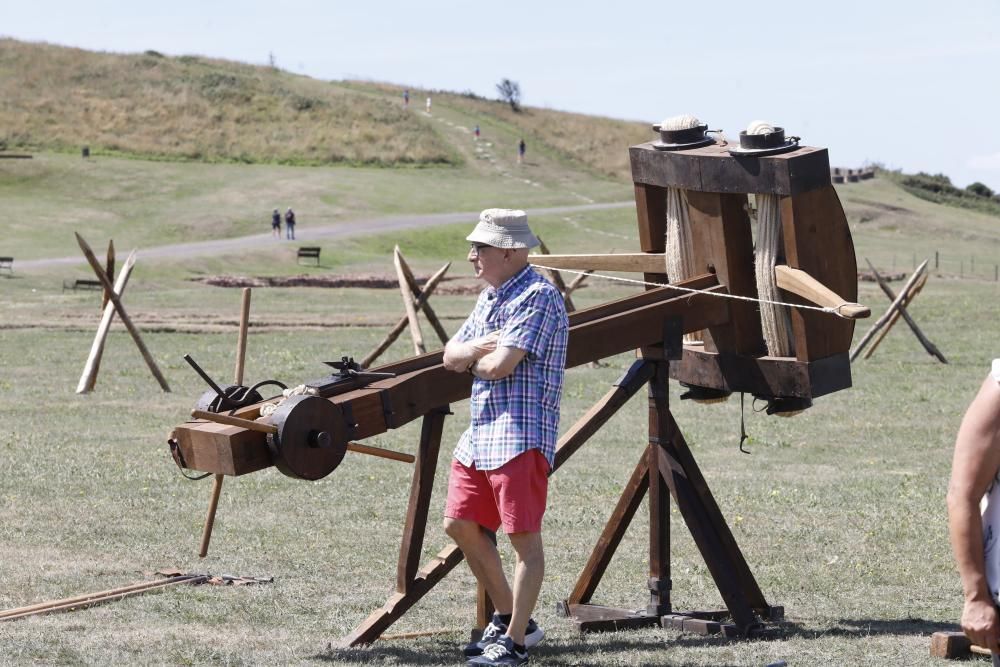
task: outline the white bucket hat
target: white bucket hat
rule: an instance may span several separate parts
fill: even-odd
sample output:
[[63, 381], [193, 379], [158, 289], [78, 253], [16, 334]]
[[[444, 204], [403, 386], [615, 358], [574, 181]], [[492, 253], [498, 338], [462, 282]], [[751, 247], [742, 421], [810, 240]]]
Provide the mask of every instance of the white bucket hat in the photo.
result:
[[527, 220], [527, 214], [521, 210], [516, 210], [494, 208], [483, 210], [480, 215], [479, 221], [471, 234], [465, 239], [474, 243], [483, 243], [494, 247], [510, 249], [523, 248], [530, 248], [540, 245], [539, 241], [529, 228]]

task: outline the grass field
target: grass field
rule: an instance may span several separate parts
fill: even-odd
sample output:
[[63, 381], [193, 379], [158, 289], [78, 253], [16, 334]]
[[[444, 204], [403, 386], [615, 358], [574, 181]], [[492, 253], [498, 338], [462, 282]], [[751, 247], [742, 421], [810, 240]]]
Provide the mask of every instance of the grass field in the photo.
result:
[[[408, 465], [351, 454], [330, 477], [315, 483], [292, 480], [272, 469], [226, 481], [209, 558], [195, 556], [210, 484], [182, 479], [168, 453], [166, 438], [205, 388], [181, 358], [187, 352], [218, 379], [232, 374], [240, 292], [192, 281], [213, 273], [248, 276], [392, 273], [391, 249], [398, 243], [420, 276], [452, 260], [451, 276], [468, 282], [466, 223], [322, 242], [322, 266], [298, 266], [291, 242], [221, 254], [140, 260], [123, 300], [174, 390], [161, 393], [122, 327], [114, 325], [94, 394], [73, 393], [99, 318], [99, 292], [62, 292], [61, 280], [90, 274], [85, 264], [23, 271], [17, 261], [76, 254], [72, 231], [81, 231], [100, 252], [110, 236], [120, 250], [267, 233], [270, 209], [294, 206], [302, 229], [388, 215], [473, 211], [490, 205], [540, 207], [631, 198], [608, 146], [612, 134], [635, 131], [631, 124], [561, 125], [570, 134], [543, 143], [561, 117], [538, 110], [515, 117], [483, 100], [436, 95], [433, 116], [417, 118], [451, 162], [424, 168], [359, 168], [265, 164], [178, 162], [39, 151], [31, 161], [0, 160], [0, 194], [5, 216], [0, 255], [15, 255], [14, 273], [0, 280], [0, 609], [147, 581], [159, 569], [275, 577], [260, 587], [184, 587], [66, 614], [0, 624], [0, 664], [456, 664], [474, 614], [474, 581], [463, 564], [390, 631], [446, 630], [443, 634], [348, 651], [331, 648], [391, 594], [411, 471]], [[550, 665], [762, 665], [782, 659], [793, 665], [929, 665], [929, 633], [954, 626], [961, 610], [960, 588], [947, 545], [944, 501], [954, 432], [996, 349], [1000, 283], [959, 275], [943, 263], [910, 311], [952, 363], [940, 366], [900, 324], [871, 359], [854, 365], [854, 388], [821, 399], [800, 417], [779, 420], [746, 408], [750, 455], [739, 453], [740, 401], [705, 407], [681, 401], [671, 385], [671, 407], [769, 603], [785, 605], [788, 622], [774, 641], [736, 641], [663, 630], [580, 636], [554, 610], [573, 585], [646, 441], [645, 402], [638, 396], [552, 479], [546, 525], [548, 569], [536, 617], [548, 633], [532, 659]], [[323, 360], [366, 354], [403, 312], [394, 289], [254, 289], [246, 378], [294, 383], [324, 374]], [[883, 178], [839, 188], [860, 257], [899, 271], [937, 251], [945, 258], [974, 258], [981, 268], [1000, 262], [1000, 234], [994, 217], [917, 200]], [[634, 209], [533, 216], [532, 226], [556, 253], [637, 250]], [[647, 544], [641, 510], [593, 601], [636, 608], [646, 605]], [[678, 514], [672, 514], [674, 608], [719, 608], [720, 597]], [[567, 372], [562, 427], [569, 427], [630, 366], [631, 354]], [[466, 405], [456, 404], [446, 426], [424, 555], [426, 560], [449, 543], [439, 525], [449, 453], [466, 422]], [[473, 295], [438, 295], [431, 301], [451, 333], [471, 308]], [[592, 279], [573, 298], [582, 308], [631, 293], [637, 289]], [[373, 444], [413, 453], [420, 430], [417, 422], [373, 439]], [[396, 88], [352, 82], [338, 92], [398, 105]], [[860, 336], [889, 304], [871, 283], [862, 283], [859, 300], [872, 306], [873, 317], [858, 326]], [[242, 73], [271, 85], [288, 84], [287, 76], [257, 68]], [[515, 165], [513, 147], [522, 132], [529, 136], [528, 164]], [[170, 59], [163, 67], [206, 68], [199, 60]], [[385, 360], [410, 356], [405, 334]], [[591, 136], [590, 150], [573, 153], [573, 136]], [[15, 45], [0, 42], [0, 68], [12, 58]], [[485, 137], [474, 144], [469, 131], [478, 121]]]
[[[204, 388], [180, 358], [188, 352], [219, 378], [231, 374], [239, 292], [188, 282], [185, 276], [235, 266], [249, 276], [282, 262], [295, 271], [285, 249], [167, 263], [141, 262], [125, 300], [175, 391], [161, 394], [123, 330], [113, 331], [96, 393], [81, 397], [72, 393], [97, 319], [98, 293], [61, 293], [57, 269], [0, 279], [5, 304], [0, 349], [0, 607], [6, 608], [147, 580], [159, 568], [275, 577], [275, 583], [254, 588], [181, 588], [88, 610], [0, 625], [0, 649], [5, 663], [454, 664], [474, 610], [474, 583], [463, 565], [392, 630], [450, 630], [447, 634], [348, 651], [327, 648], [383, 603], [390, 590], [409, 485], [409, 466], [353, 455], [329, 478], [312, 484], [285, 478], [273, 469], [226, 482], [210, 557], [201, 562], [195, 554], [209, 487], [182, 479], [169, 457], [164, 440]], [[985, 281], [932, 279], [912, 311], [952, 363], [938, 366], [903, 329], [892, 334], [872, 360], [855, 365], [855, 388], [820, 400], [800, 417], [781, 421], [747, 410], [750, 456], [738, 453], [739, 401], [710, 408], [679, 401], [671, 386], [671, 406], [769, 602], [785, 605], [789, 623], [778, 641], [744, 642], [657, 631], [580, 636], [554, 613], [554, 604], [568, 594], [644, 443], [644, 401], [636, 399], [553, 479], [546, 525], [548, 572], [536, 616], [549, 635], [533, 655], [539, 664], [759, 665], [782, 658], [793, 664], [935, 664], [927, 655], [929, 633], [954, 624], [960, 610], [960, 592], [947, 547], [943, 501], [952, 439], [961, 414], [994, 354], [998, 285]], [[401, 310], [393, 290], [255, 289], [247, 378], [295, 381], [323, 373], [317, 361], [370, 350]], [[352, 240], [339, 249], [337, 272], [391, 270], [387, 251], [398, 242], [421, 274], [450, 259], [462, 276], [462, 225]], [[633, 214], [625, 210], [538, 219], [535, 223], [554, 249], [572, 251], [635, 247]], [[594, 599], [601, 603], [638, 607], [644, 605], [645, 535], [641, 512]], [[677, 608], [716, 607], [722, 602], [678, 515], [672, 516], [674, 603]], [[630, 355], [620, 355], [602, 367], [573, 369], [567, 376], [563, 426], [569, 426], [628, 367]], [[432, 515], [441, 511], [447, 456], [464, 423], [462, 404], [447, 424]], [[450, 332], [471, 307], [472, 296], [435, 297]], [[377, 444], [412, 453], [420, 427], [414, 424], [374, 439]], [[632, 289], [596, 283], [576, 294], [580, 306], [627, 294]], [[859, 255], [890, 247], [894, 230], [870, 231], [858, 229]], [[842, 192], [845, 200], [885, 201], [885, 184]], [[424, 553], [428, 558], [448, 543], [433, 517]], [[861, 297], [878, 317], [887, 302], [866, 283]], [[946, 241], [914, 225], [913, 247]], [[981, 252], [980, 242], [946, 240], [964, 253]], [[928, 204], [907, 216], [932, 220], [936, 209]], [[388, 358], [409, 354], [402, 340]]]

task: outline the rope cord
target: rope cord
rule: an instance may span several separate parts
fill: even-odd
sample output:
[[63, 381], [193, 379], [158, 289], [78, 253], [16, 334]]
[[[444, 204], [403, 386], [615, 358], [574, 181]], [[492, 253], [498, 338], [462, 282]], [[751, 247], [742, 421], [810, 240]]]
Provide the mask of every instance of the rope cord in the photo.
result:
[[731, 299], [811, 310], [836, 315], [845, 319], [850, 319], [840, 313], [840, 309], [851, 304], [847, 302], [834, 307], [825, 307], [803, 304], [797, 304], [725, 293], [721, 293], [676, 285], [650, 282], [641, 280], [568, 269], [551, 267], [536, 263], [532, 261], [532, 266], [546, 270], [578, 274], [581, 275], [585, 274], [591, 277], [660, 288], [667, 287], [679, 291]]
[[779, 295], [774, 269], [782, 243], [778, 197], [772, 194], [757, 194], [758, 228], [758, 241], [755, 248], [754, 267], [758, 294], [764, 299], [760, 311], [763, 336], [770, 356], [784, 357], [793, 355], [793, 342], [790, 334], [791, 324], [787, 309], [774, 303]]

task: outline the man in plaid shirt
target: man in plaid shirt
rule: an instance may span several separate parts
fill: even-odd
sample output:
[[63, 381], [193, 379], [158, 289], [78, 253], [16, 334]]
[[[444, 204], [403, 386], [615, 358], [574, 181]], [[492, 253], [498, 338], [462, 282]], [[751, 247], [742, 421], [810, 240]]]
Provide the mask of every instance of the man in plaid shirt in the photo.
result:
[[[444, 523], [445, 530], [461, 548], [473, 572], [488, 593], [497, 610], [481, 639], [464, 648], [470, 665], [519, 665], [528, 662], [527, 649], [541, 639], [544, 633], [530, 617], [540, 590], [544, 569], [541, 527], [547, 492], [547, 478], [554, 461], [568, 334], [568, 321], [561, 293], [528, 265], [528, 249], [540, 244], [529, 228], [524, 211], [486, 209], [469, 239], [471, 245], [468, 257], [477, 276], [489, 285], [481, 293], [473, 312], [445, 348], [443, 363], [448, 370], [472, 373], [471, 422], [454, 451]], [[517, 554], [513, 590], [505, 576], [493, 535], [502, 524]]]

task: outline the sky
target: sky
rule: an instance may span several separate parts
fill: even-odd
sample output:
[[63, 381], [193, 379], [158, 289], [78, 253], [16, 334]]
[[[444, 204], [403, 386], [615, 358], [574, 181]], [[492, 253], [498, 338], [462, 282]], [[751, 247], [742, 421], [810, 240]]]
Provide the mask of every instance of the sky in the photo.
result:
[[945, 173], [961, 188], [977, 180], [1000, 192], [1000, 0], [928, 1], [924, 0], [701, 2], [622, 2], [579, 0], [572, 3], [518, 0], [488, 3], [448, 1], [238, 0], [88, 0], [0, 0], [0, 35], [102, 51], [137, 52], [152, 49], [170, 55], [202, 55], [265, 65], [272, 56], [279, 68], [324, 80], [361, 79], [496, 97], [495, 84], [505, 77], [520, 83], [523, 104], [653, 123], [674, 115], [691, 114], [733, 139], [753, 120], [766, 120], [801, 138], [803, 144], [829, 148], [832, 166], [854, 167], [873, 162], [910, 172]]

